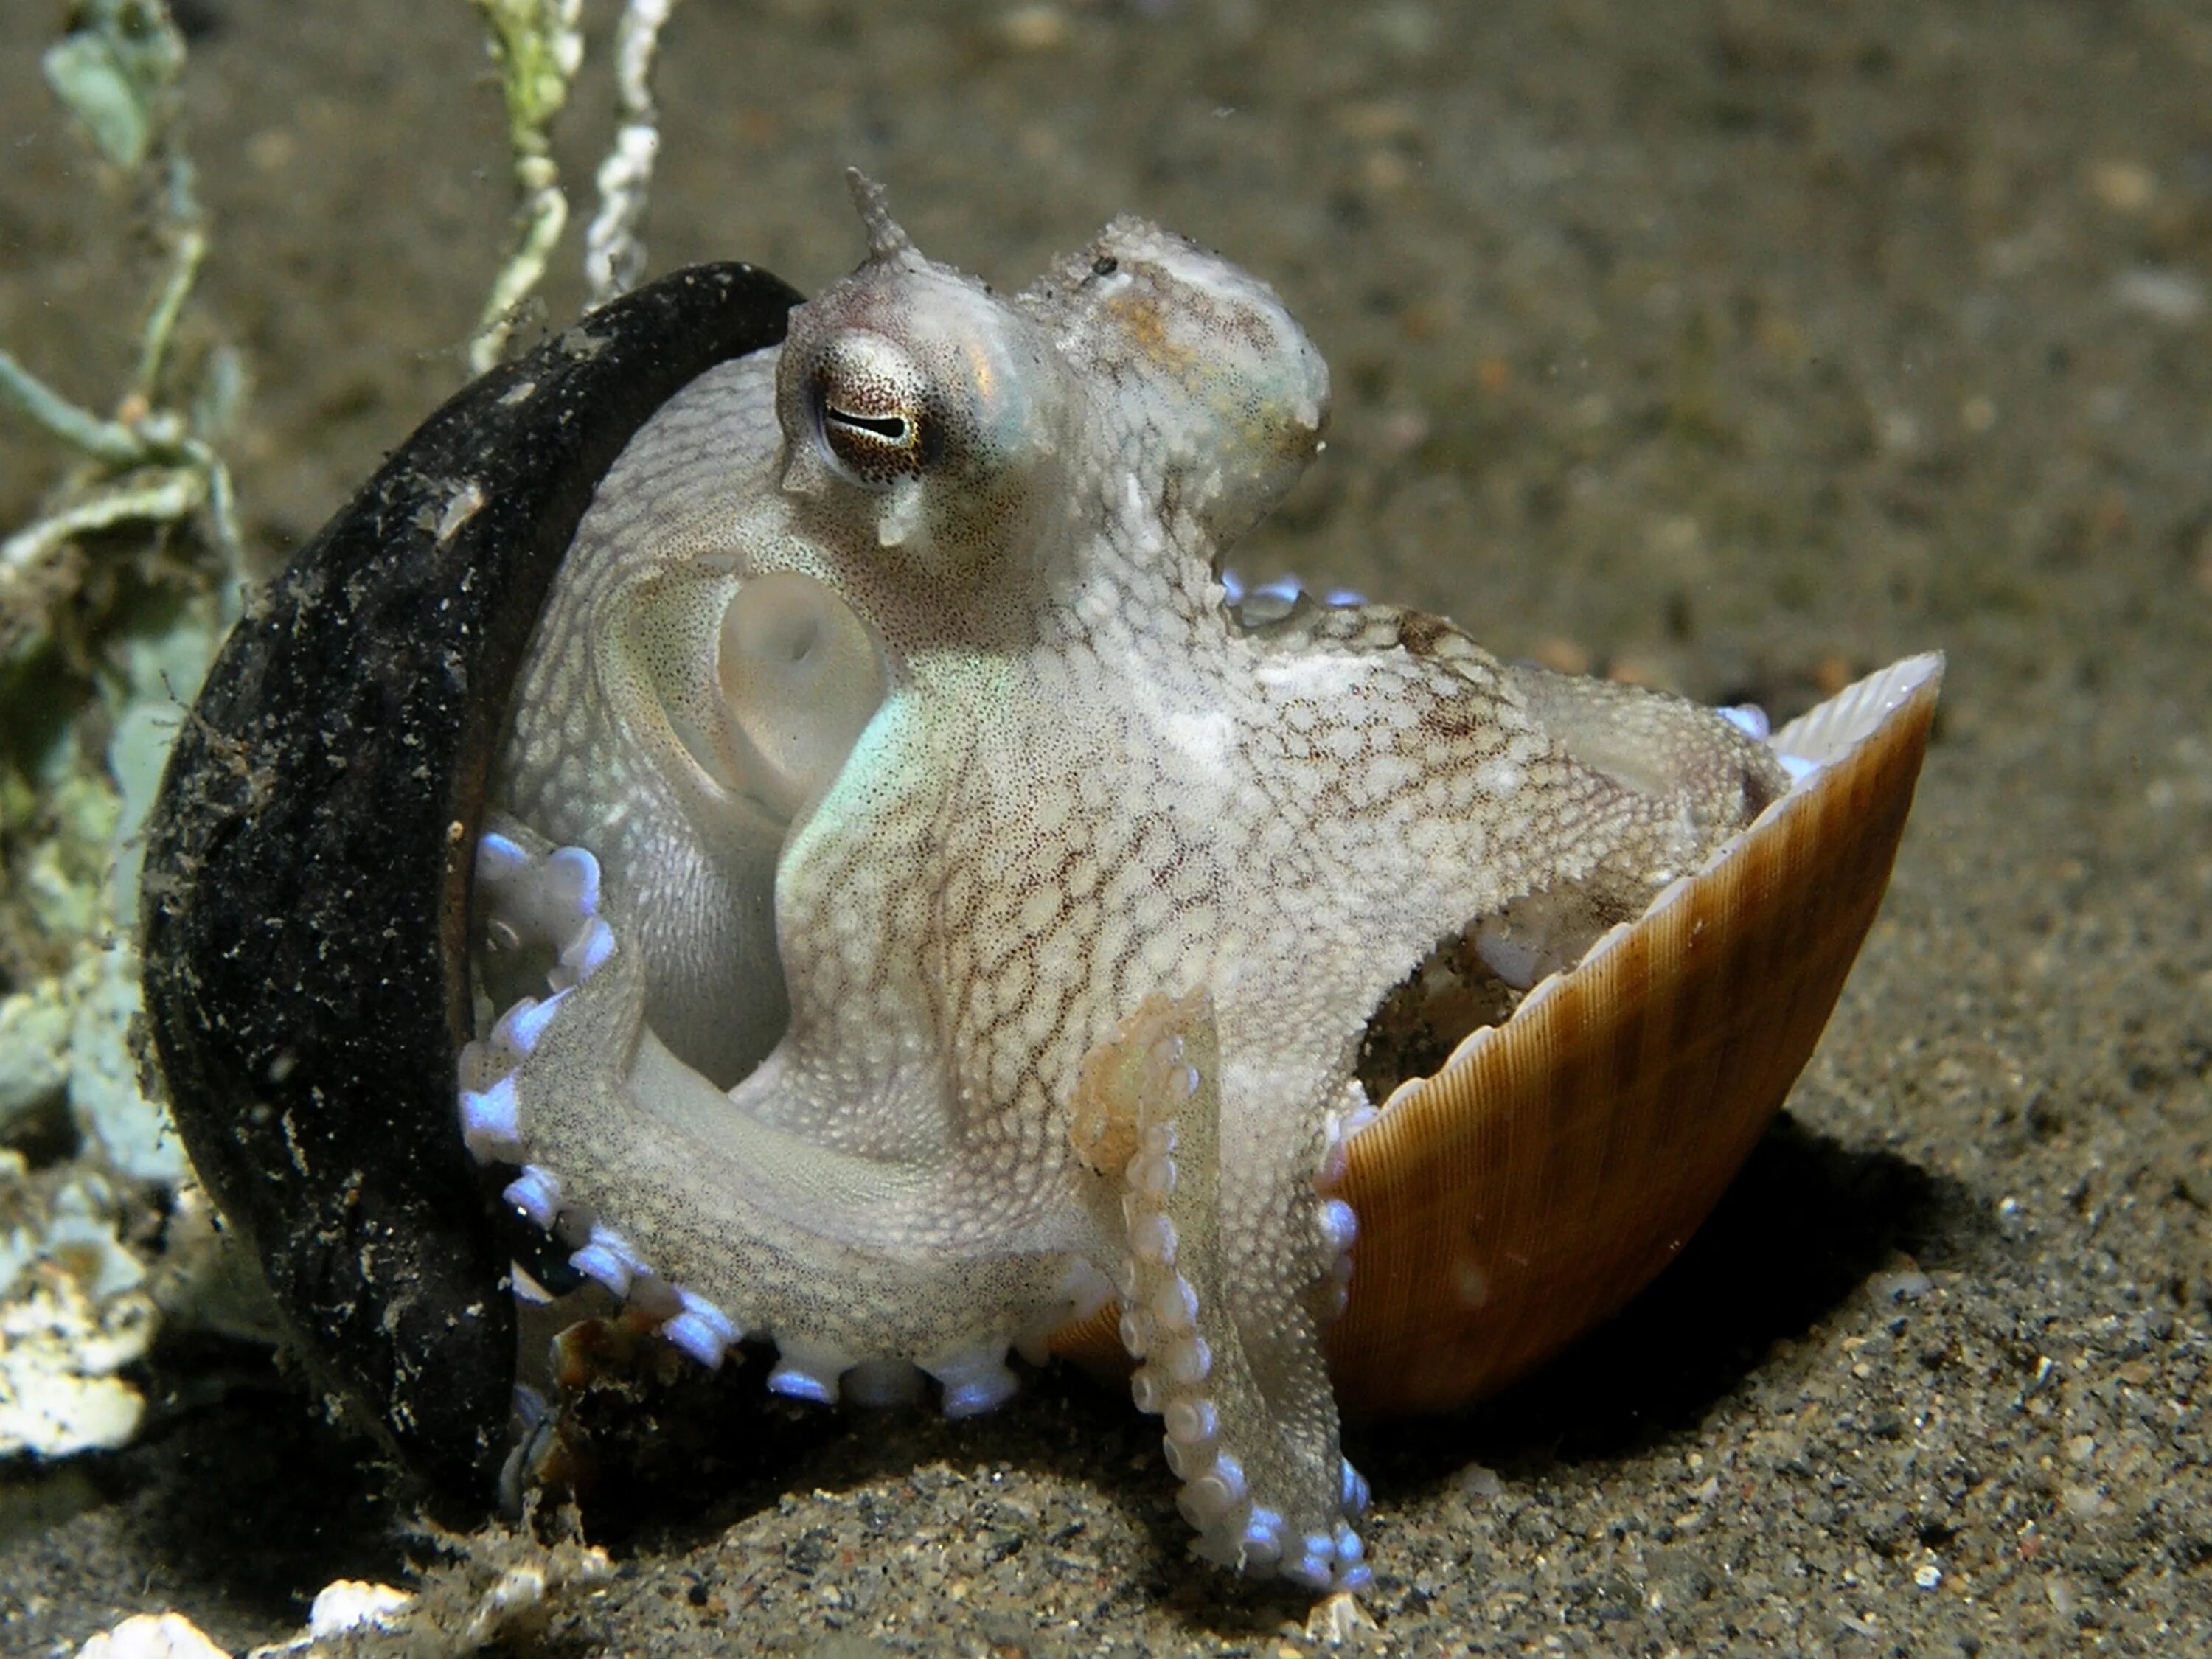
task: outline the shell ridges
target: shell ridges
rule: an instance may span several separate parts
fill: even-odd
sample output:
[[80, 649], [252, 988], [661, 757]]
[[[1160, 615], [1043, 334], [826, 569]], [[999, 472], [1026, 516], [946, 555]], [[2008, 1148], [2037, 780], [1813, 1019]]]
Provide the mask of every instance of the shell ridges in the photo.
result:
[[[1353, 1139], [1345, 1191], [1366, 1224], [1346, 1316], [1329, 1334], [1339, 1398], [1364, 1411], [1439, 1409], [1501, 1387], [1616, 1307], [1663, 1266], [1710, 1209], [1802, 1068], [1879, 905], [1931, 727], [1942, 658], [1910, 658], [1861, 682], [1770, 739], [1815, 752], [1822, 766], [1573, 969], [1536, 988], [1509, 1021], [1471, 1033], [1433, 1078], [1395, 1089], [1382, 1117]], [[1595, 1078], [1599, 1093], [1561, 1093], [1555, 1079]], [[1639, 1057], [1635, 1073], [1611, 1072], [1620, 1055]], [[1695, 1036], [1679, 1053], [1664, 1046], [1680, 1030]], [[1601, 1231], [1569, 1218], [1605, 1215]]]

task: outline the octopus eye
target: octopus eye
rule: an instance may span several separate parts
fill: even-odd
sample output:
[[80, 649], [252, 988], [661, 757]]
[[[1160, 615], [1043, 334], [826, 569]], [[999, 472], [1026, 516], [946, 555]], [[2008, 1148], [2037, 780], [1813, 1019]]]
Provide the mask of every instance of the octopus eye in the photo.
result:
[[901, 478], [918, 477], [942, 448], [941, 433], [927, 406], [926, 378], [906, 352], [880, 337], [855, 333], [831, 343], [823, 353], [811, 377], [811, 402], [815, 429], [823, 452], [836, 470], [852, 482], [869, 488], [884, 489]]

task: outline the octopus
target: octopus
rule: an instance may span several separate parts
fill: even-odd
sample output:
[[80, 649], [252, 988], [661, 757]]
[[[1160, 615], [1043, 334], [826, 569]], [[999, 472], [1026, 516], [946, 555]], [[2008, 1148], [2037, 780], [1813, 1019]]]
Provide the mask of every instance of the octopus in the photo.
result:
[[461, 1058], [460, 1127], [478, 1160], [513, 1170], [505, 1200], [679, 1350], [714, 1366], [740, 1341], [775, 1346], [770, 1388], [808, 1401], [896, 1401], [933, 1386], [948, 1415], [986, 1412], [1016, 1390], [1009, 1352], [1042, 1359], [1053, 1332], [1117, 1301], [1135, 1405], [1156, 1415], [1199, 1556], [1322, 1591], [1364, 1584], [1363, 1480], [1346, 1460], [1321, 1340], [1357, 1270], [1359, 1218], [1337, 1192], [1348, 1142], [1376, 1114], [1358, 1066], [1376, 1010], [1441, 951], [1474, 959], [1510, 993], [1562, 966], [1790, 787], [1754, 716], [1498, 661], [1442, 619], [1379, 604], [1232, 599], [1224, 560], [1316, 458], [1330, 409], [1323, 359], [1268, 286], [1193, 243], [1127, 216], [1012, 296], [921, 256], [866, 181], [855, 181], [868, 255], [854, 273], [792, 313], [786, 343], [708, 371], [659, 410], [603, 481], [544, 611], [513, 704], [477, 866], [480, 1034]]

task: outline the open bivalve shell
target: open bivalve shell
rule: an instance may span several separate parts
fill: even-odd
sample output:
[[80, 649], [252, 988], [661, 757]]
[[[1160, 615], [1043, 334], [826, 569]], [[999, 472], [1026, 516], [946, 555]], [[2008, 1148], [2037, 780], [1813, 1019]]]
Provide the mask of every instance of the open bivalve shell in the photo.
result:
[[1677, 1255], [1734, 1176], [1808, 1059], [1881, 904], [1936, 713], [1942, 659], [1929, 654], [1903, 660], [1862, 681], [1773, 735], [1777, 750], [1818, 766], [1696, 872], [1668, 885], [1638, 920], [1609, 931], [1575, 968], [1536, 987], [1507, 1022], [1472, 1033], [1436, 1076], [1401, 1085], [1352, 1144], [1343, 1192], [1362, 1219], [1350, 1304], [1329, 1340], [1335, 1389], [1349, 1410], [1378, 1412], [1449, 1408], [1506, 1384], [1617, 1310]]
[[[1327, 1338], [1332, 1379], [1340, 1406], [1359, 1414], [1438, 1411], [1462, 1405], [1511, 1382], [1621, 1307], [1678, 1254], [1737, 1172], [1809, 1057], [1881, 904], [1936, 714], [1943, 658], [1909, 657], [1866, 678], [1773, 734], [1770, 742], [1803, 774], [1796, 787], [1691, 874], [1668, 885], [1639, 917], [1604, 934], [1574, 968], [1536, 985], [1506, 1021], [1471, 1032], [1435, 1075], [1401, 1084], [1352, 1142], [1340, 1193], [1360, 1218], [1348, 1306]], [[1122, 1369], [1112, 1309], [1061, 1334], [1058, 1351], [1099, 1370]]]
[[505, 702], [532, 629], [598, 483], [638, 428], [675, 392], [714, 365], [777, 344], [799, 295], [767, 272], [735, 264], [691, 267], [634, 291], [461, 390], [430, 416], [258, 597], [220, 653], [172, 752], [149, 828], [143, 917], [148, 1027], [173, 1116], [198, 1174], [258, 1259], [277, 1305], [318, 1378], [444, 1492], [490, 1495], [504, 1458], [516, 1337], [506, 1273], [512, 1251], [453, 1127], [456, 1055], [472, 1029], [465, 939], [477, 836]]

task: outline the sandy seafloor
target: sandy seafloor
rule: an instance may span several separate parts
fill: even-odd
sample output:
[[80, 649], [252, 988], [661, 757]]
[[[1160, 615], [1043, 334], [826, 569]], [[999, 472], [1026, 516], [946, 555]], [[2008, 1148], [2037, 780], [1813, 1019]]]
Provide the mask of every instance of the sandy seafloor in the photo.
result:
[[[1332, 362], [1338, 397], [1328, 454], [1241, 563], [1446, 611], [1501, 654], [1584, 654], [1705, 697], [1753, 694], [1792, 714], [1824, 678], [1933, 647], [1951, 653], [1942, 721], [1885, 913], [1786, 1115], [1686, 1255], [1618, 1323], [1508, 1399], [1453, 1421], [1356, 1428], [1349, 1449], [1373, 1479], [1371, 1642], [1395, 1653], [2186, 1654], [2212, 1651], [2212, 1491], [2206, 1419], [2212, 1182], [2212, 11], [2181, 3], [1711, 3], [1273, 4], [1219, 0], [1033, 11], [1011, 28], [990, 6], [690, 0], [672, 25], [653, 264], [740, 255], [813, 289], [859, 257], [838, 169], [876, 172], [922, 248], [1013, 287], [1123, 209], [1193, 234], [1273, 281]], [[997, 1416], [950, 1427], [919, 1413], [813, 1428], [763, 1418], [733, 1430], [769, 1443], [725, 1499], [624, 1534], [615, 1581], [560, 1613], [549, 1653], [1288, 1653], [1308, 1650], [1303, 1601], [1188, 1562], [1152, 1430], [1108, 1390], [1044, 1376]], [[457, 352], [494, 261], [505, 213], [503, 151], [471, 17], [459, 0], [195, 0], [194, 143], [217, 229], [206, 317], [249, 351], [257, 394], [235, 453], [253, 544], [271, 560], [301, 540], [459, 375]], [[397, 1573], [410, 1547], [364, 1454], [256, 1352], [193, 1344], [161, 1352], [141, 1443], [72, 1467], [0, 1474], [0, 1649], [58, 1653], [127, 1613], [176, 1607], [234, 1648], [289, 1633], [325, 1578]], [[0, 8], [0, 342], [87, 394], [116, 380], [144, 261], [39, 87], [34, 53], [61, 5]], [[24, 516], [44, 464], [9, 426], [0, 520]], [[563, 156], [580, 185], [605, 135], [605, 82], [590, 82]]]

